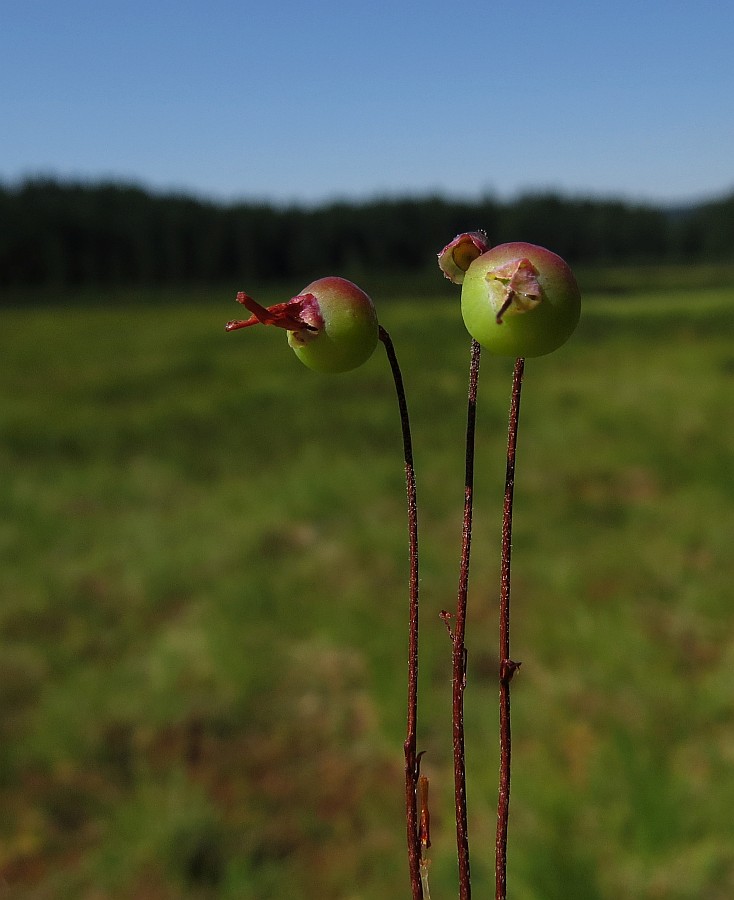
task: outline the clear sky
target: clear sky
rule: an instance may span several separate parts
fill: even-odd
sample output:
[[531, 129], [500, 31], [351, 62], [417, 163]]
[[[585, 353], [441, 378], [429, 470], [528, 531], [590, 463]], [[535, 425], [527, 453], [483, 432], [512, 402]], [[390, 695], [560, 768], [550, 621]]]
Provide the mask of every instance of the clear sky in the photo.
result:
[[87, 179], [112, 178], [140, 183], [157, 190], [175, 189], [226, 200], [255, 198], [287, 203], [439, 192], [454, 196], [513, 196], [522, 191], [551, 188], [568, 193], [675, 202], [712, 197], [734, 189], [734, 2], [730, 0], [520, 0], [516, 2], [411, 0], [268, 0], [0, 0], [0, 180], [7, 183], [35, 174]]

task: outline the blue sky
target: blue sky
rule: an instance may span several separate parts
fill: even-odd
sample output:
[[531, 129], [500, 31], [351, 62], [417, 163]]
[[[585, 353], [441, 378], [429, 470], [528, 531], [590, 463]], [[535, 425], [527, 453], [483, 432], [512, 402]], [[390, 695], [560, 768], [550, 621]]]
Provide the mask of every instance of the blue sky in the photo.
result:
[[48, 0], [2, 0], [0, 12], [0, 180], [6, 183], [37, 173], [87, 179], [112, 178], [218, 198], [314, 203], [329, 199], [438, 192], [466, 198], [488, 193], [505, 198], [536, 188], [673, 203], [719, 195], [734, 188], [734, 4], [729, 0], [620, 0], [603, 4], [590, 0], [438, 3], [400, 0], [281, 2]]

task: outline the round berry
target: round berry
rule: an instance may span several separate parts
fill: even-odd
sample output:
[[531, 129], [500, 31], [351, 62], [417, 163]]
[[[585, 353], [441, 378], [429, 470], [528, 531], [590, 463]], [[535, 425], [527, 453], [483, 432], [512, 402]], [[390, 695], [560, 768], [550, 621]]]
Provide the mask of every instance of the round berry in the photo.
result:
[[542, 247], [522, 242], [514, 242], [496, 246], [476, 258], [465, 273], [461, 297], [462, 313], [467, 330], [485, 348], [497, 355], [520, 357], [540, 356], [551, 352], [563, 344], [575, 330], [580, 317], [580, 292], [572, 271], [561, 257]]
[[299, 297], [314, 299], [309, 303], [303, 303], [301, 314], [305, 327], [296, 331], [288, 330], [288, 343], [302, 362], [308, 367], [318, 372], [333, 373], [348, 371], [361, 365], [372, 355], [378, 340], [378, 320], [373, 304], [368, 295], [353, 283], [341, 277], [331, 276], [313, 281], [301, 291]]

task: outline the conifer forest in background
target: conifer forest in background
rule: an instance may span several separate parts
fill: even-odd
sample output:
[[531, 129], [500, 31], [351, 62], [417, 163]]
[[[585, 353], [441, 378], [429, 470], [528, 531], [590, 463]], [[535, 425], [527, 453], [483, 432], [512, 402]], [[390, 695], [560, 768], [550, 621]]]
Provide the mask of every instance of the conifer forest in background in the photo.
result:
[[574, 264], [728, 262], [734, 261], [734, 193], [712, 201], [673, 209], [619, 200], [571, 197], [551, 192], [522, 196], [506, 202], [487, 197], [470, 202], [435, 196], [374, 199], [362, 202], [332, 202], [316, 207], [282, 206], [251, 202], [220, 204], [180, 194], [153, 194], [140, 187], [116, 183], [77, 183], [38, 179], [0, 188], [0, 287], [66, 287], [120, 285], [214, 284], [247, 276], [249, 283], [309, 276], [338, 271], [356, 277], [369, 273], [433, 271], [434, 260], [425, 248], [441, 248], [449, 237], [463, 230], [484, 228], [493, 243], [520, 239], [548, 246]]

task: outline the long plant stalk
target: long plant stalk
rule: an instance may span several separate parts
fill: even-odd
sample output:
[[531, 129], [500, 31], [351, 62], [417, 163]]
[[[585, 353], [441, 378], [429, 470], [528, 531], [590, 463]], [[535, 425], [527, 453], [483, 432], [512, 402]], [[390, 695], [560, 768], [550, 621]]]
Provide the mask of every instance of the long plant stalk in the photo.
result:
[[419, 827], [417, 790], [419, 777], [419, 758], [417, 752], [419, 607], [419, 583], [418, 528], [416, 490], [410, 423], [402, 375], [392, 341], [387, 331], [380, 326], [379, 337], [385, 348], [395, 384], [401, 422], [404, 452], [408, 518], [410, 571], [409, 578], [409, 625], [407, 731], [404, 745], [406, 819], [409, 873], [413, 900], [424, 900], [421, 873], [421, 848]]
[[477, 340], [472, 340], [469, 381], [467, 415], [464, 510], [463, 522], [462, 543], [456, 614], [452, 636], [452, 714], [456, 829], [460, 900], [471, 900], [471, 885], [467, 809], [464, 722], [464, 692], [466, 684], [467, 651], [465, 645], [465, 635], [471, 544], [473, 507], [474, 458], [476, 407], [481, 348]]
[[507, 892], [506, 876], [507, 860], [507, 845], [510, 793], [511, 759], [510, 682], [519, 665], [511, 660], [510, 653], [510, 609], [512, 528], [515, 464], [521, 393], [525, 360], [517, 357], [514, 368], [508, 427], [507, 459], [502, 528], [499, 639], [500, 774], [498, 796], [496, 845], [496, 889], [495, 900], [506, 900]]

